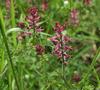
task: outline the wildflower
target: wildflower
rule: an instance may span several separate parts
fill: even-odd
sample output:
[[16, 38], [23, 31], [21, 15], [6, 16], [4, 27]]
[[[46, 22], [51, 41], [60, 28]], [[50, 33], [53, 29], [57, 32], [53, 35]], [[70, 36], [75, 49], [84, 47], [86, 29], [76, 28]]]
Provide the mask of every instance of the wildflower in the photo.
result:
[[28, 3], [32, 3], [32, 0], [27, 0]]
[[5, 18], [8, 19], [10, 18], [10, 12], [11, 4], [11, 0], [5, 0], [6, 13]]
[[46, 0], [43, 0], [42, 5], [42, 10], [45, 11], [48, 9], [48, 4]]
[[25, 39], [26, 36], [31, 36], [33, 34], [30, 32], [23, 32], [21, 33], [17, 36], [17, 40], [21, 40]]
[[43, 30], [39, 24], [38, 26], [38, 24], [40, 20], [40, 16], [38, 14], [38, 9], [35, 7], [31, 7], [33, 8], [29, 8], [28, 11], [28, 15], [26, 16], [26, 20], [29, 24], [28, 30], [29, 29], [30, 29], [34, 28], [36, 32], [42, 32]]
[[25, 26], [26, 25], [22, 22], [20, 22], [16, 25], [19, 27], [23, 29]]
[[81, 79], [81, 77], [79, 73], [75, 71], [73, 75], [72, 80], [75, 82], [79, 82]]
[[28, 13], [34, 15], [35, 17], [38, 13], [38, 9], [36, 7], [32, 7], [27, 10]]
[[6, 8], [8, 12], [10, 9], [11, 4], [11, 0], [7, 0], [5, 1], [6, 3]]
[[39, 44], [38, 43], [35, 47], [37, 54], [38, 55], [42, 55], [43, 54], [45, 50], [43, 46]]
[[85, 0], [82, 2], [86, 5], [90, 5], [92, 0]]
[[27, 25], [24, 24], [26, 23], [20, 22], [16, 25], [22, 29], [24, 29], [24, 31], [17, 36], [17, 39], [20, 40], [24, 39], [27, 35], [28, 36], [32, 35], [31, 31], [30, 33], [29, 30], [33, 29], [37, 32], [42, 32], [43, 30], [39, 24], [38, 24], [40, 20], [40, 16], [38, 14], [38, 9], [36, 7], [32, 7], [27, 10], [28, 14], [25, 19], [25, 21], [29, 24]]
[[79, 13], [77, 9], [72, 9], [71, 12], [70, 18], [71, 24], [75, 26], [79, 24]]
[[64, 26], [62, 24], [61, 26], [59, 22], [57, 22], [55, 28], [54, 26], [54, 31], [57, 33], [62, 33], [60, 32], [64, 31]]
[[72, 47], [67, 45], [68, 42], [72, 40], [68, 37], [62, 34], [62, 31], [64, 31], [65, 27], [59, 23], [57, 22], [54, 28], [55, 34], [56, 32], [55, 36], [54, 36], [49, 39], [53, 42], [54, 46], [53, 54], [57, 56], [59, 59], [63, 59], [63, 63], [66, 63], [66, 61], [69, 57], [70, 59], [70, 55], [66, 53], [68, 52], [67, 51], [73, 50], [72, 49]]
[[42, 32], [44, 30], [40, 27], [41, 26], [37, 27], [34, 29], [38, 32]]
[[28, 11], [28, 16], [26, 16], [26, 20], [30, 25], [34, 25], [39, 22], [40, 17], [39, 17], [38, 13], [38, 9], [35, 7], [31, 7], [33, 8], [29, 8]]
[[50, 39], [53, 43], [55, 45], [57, 45], [55, 44], [59, 42], [57, 34], [56, 36], [54, 36], [51, 38]]

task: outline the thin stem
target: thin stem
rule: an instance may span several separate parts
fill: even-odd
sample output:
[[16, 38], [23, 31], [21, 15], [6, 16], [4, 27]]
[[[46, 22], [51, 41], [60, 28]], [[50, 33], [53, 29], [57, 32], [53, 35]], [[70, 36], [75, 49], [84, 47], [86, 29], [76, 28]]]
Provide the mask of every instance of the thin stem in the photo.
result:
[[63, 45], [62, 34], [61, 37], [61, 43], [62, 55], [62, 75], [65, 83], [66, 80], [65, 77], [65, 70], [64, 63], [65, 59], [64, 61], [64, 56]]
[[[11, 11], [10, 9], [11, 15], [11, 21], [12, 27], [15, 27], [15, 13], [14, 2], [15, 1], [11, 0]], [[13, 33], [13, 43], [15, 47], [16, 45], [16, 35], [17, 34]]]
[[7, 65], [9, 65], [8, 68], [8, 86], [9, 90], [12, 90], [12, 76], [10, 64]]
[[93, 67], [94, 73], [98, 82], [98, 85], [100, 85], [100, 79], [98, 74], [96, 70], [95, 71], [95, 67], [94, 69]]
[[1, 7], [0, 10], [0, 26], [1, 32], [3, 39], [7, 52], [9, 59], [9, 61], [8, 61], [11, 67], [15, 80], [18, 90], [19, 90], [19, 87], [16, 74], [14, 70], [14, 68], [11, 55], [10, 52], [7, 40], [5, 33], [5, 26], [2, 14]]
[[[67, 89], [68, 87], [71, 88], [71, 85], [66, 81], [66, 75], [65, 75], [65, 66], [64, 66], [65, 59], [64, 59], [64, 45], [63, 45], [63, 38], [61, 34], [61, 49], [62, 49], [62, 78], [63, 78], [65, 85], [65, 86]], [[67, 85], [66, 85], [67, 84]], [[66, 86], [67, 86], [67, 87]]]
[[70, 8], [70, 12], [71, 10], [72, 4], [72, 0], [69, 0]]

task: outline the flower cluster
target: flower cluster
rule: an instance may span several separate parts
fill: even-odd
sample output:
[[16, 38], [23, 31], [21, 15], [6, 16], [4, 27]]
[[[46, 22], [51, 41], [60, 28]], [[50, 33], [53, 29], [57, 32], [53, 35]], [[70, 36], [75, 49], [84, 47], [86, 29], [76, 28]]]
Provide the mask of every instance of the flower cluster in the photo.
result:
[[75, 82], [79, 82], [81, 79], [81, 75], [76, 71], [75, 71], [72, 77], [72, 80]]
[[48, 9], [48, 4], [46, 0], [43, 0], [42, 3], [42, 10], [45, 11]]
[[18, 40], [22, 40], [25, 39], [26, 36], [31, 36], [33, 34], [30, 32], [24, 32], [20, 33], [17, 37]]
[[8, 12], [10, 9], [11, 4], [11, 0], [6, 0], [5, 2], [6, 4], [6, 8]]
[[25, 24], [22, 22], [20, 22], [16, 25], [22, 29], [25, 28]]
[[32, 34], [32, 32], [29, 32], [26, 28], [26, 25], [22, 22], [20, 22], [16, 25], [22, 29], [25, 29], [24, 31], [20, 33], [17, 37], [17, 40], [21, 40], [25, 39], [25, 37], [33, 35]]
[[44, 47], [42, 45], [38, 44], [36, 45], [35, 46], [35, 50], [36, 48], [37, 55], [42, 55], [45, 51]]
[[90, 5], [92, 0], [85, 0], [82, 2], [86, 5]]
[[[26, 30], [24, 31], [24, 37], [28, 35], [28, 36], [32, 34], [27, 34], [27, 33], [31, 33], [31, 32], [29, 32], [30, 29], [34, 29], [35, 32], [40, 32], [44, 30], [41, 28], [41, 26], [39, 25], [39, 22], [40, 22], [40, 16], [38, 15], [38, 9], [36, 7], [32, 7], [27, 10], [28, 15], [26, 16], [25, 20], [28, 23], [28, 25], [25, 25], [25, 23], [22, 22], [20, 22], [16, 25], [22, 29]], [[23, 35], [23, 32], [20, 35], [18, 35], [18, 39], [19, 39], [19, 37], [21, 38], [22, 37], [23, 38], [22, 34]], [[26, 33], [26, 34], [25, 34]]]
[[32, 3], [32, 0], [27, 0], [28, 3]]
[[60, 59], [63, 61], [64, 64], [66, 61], [70, 56], [70, 55], [66, 53], [71, 50], [72, 50], [72, 47], [67, 45], [67, 43], [71, 41], [72, 40], [68, 37], [62, 34], [62, 31], [64, 31], [65, 27], [64, 25], [60, 25], [60, 23], [56, 23], [55, 27], [54, 28], [55, 33], [57, 34], [49, 39], [53, 42], [54, 46], [53, 54], [54, 54]]
[[38, 9], [35, 7], [30, 8], [28, 9], [28, 13], [29, 13], [27, 17], [26, 15], [26, 20], [29, 24], [29, 27], [27, 28], [31, 29], [34, 28], [36, 32], [40, 32], [44, 30], [40, 27], [39, 23], [40, 19], [40, 16], [38, 14]]
[[72, 25], [77, 26], [79, 23], [79, 13], [77, 9], [72, 9], [70, 15], [70, 20]]

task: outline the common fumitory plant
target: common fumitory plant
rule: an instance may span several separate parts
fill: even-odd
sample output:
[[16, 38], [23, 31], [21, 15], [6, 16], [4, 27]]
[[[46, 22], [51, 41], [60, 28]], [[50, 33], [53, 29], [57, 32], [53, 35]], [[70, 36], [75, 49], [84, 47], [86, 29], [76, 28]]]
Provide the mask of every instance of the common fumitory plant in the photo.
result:
[[5, 18], [9, 19], [10, 18], [10, 14], [11, 4], [11, 0], [5, 0], [6, 13], [6, 14]]
[[33, 28], [36, 32], [40, 32], [43, 31], [43, 30], [39, 24], [40, 20], [40, 16], [38, 14], [38, 9], [36, 7], [32, 7], [27, 10], [28, 14], [26, 17], [26, 20], [29, 24], [28, 29], [32, 29]]
[[29, 32], [27, 28], [26, 27], [25, 23], [21, 22], [17, 23], [17, 26], [22, 29], [24, 29], [24, 31], [20, 33], [17, 37], [17, 40], [21, 40], [25, 39], [25, 37], [33, 35], [32, 34], [32, 32]]
[[73, 77], [72, 75], [72, 80], [75, 82], [79, 82], [81, 80], [81, 76], [78, 72], [74, 72]]
[[42, 10], [45, 11], [48, 9], [48, 2], [45, 0], [43, 0], [42, 3]]
[[6, 10], [9, 11], [11, 6], [11, 0], [7, 0], [5, 1], [6, 3]]
[[20, 40], [24, 39], [27, 35], [28, 36], [32, 35], [32, 32], [28, 32], [32, 29], [35, 31], [33, 32], [42, 32], [43, 30], [40, 25], [39, 23], [40, 21], [40, 16], [38, 14], [38, 9], [36, 7], [32, 7], [28, 9], [27, 12], [28, 13], [25, 19], [25, 21], [29, 24], [27, 25], [24, 24], [26, 23], [20, 22], [16, 25], [22, 29], [24, 29], [24, 32], [20, 33], [17, 38]]
[[79, 23], [79, 11], [76, 9], [72, 9], [70, 13], [70, 21], [73, 26], [77, 26]]
[[42, 55], [45, 51], [45, 49], [42, 45], [38, 44], [36, 45], [35, 46], [35, 47], [37, 55]]
[[33, 34], [30, 32], [24, 32], [20, 33], [17, 37], [18, 40], [22, 40], [25, 39], [26, 36], [31, 36]]
[[72, 50], [72, 47], [67, 45], [69, 41], [70, 43], [71, 39], [67, 36], [62, 34], [63, 30], [64, 32], [65, 27], [66, 26], [62, 25], [58, 22], [57, 22], [54, 28], [55, 34], [56, 35], [50, 38], [50, 39], [54, 45], [54, 47], [53, 54], [57, 56], [63, 63], [66, 63], [68, 58], [72, 57], [68, 54], [68, 51]]
[[22, 22], [20, 22], [16, 25], [22, 29], [25, 28], [25, 24]]

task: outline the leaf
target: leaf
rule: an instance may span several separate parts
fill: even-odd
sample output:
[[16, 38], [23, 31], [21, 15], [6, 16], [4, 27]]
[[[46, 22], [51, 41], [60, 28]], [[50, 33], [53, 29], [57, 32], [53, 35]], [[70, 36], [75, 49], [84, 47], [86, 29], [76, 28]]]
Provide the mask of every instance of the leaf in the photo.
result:
[[10, 29], [6, 32], [6, 36], [7, 35], [13, 32], [22, 32], [24, 31], [20, 28], [12, 28]]
[[4, 70], [7, 63], [4, 59], [4, 50], [0, 49], [0, 76], [2, 76], [5, 71]]

